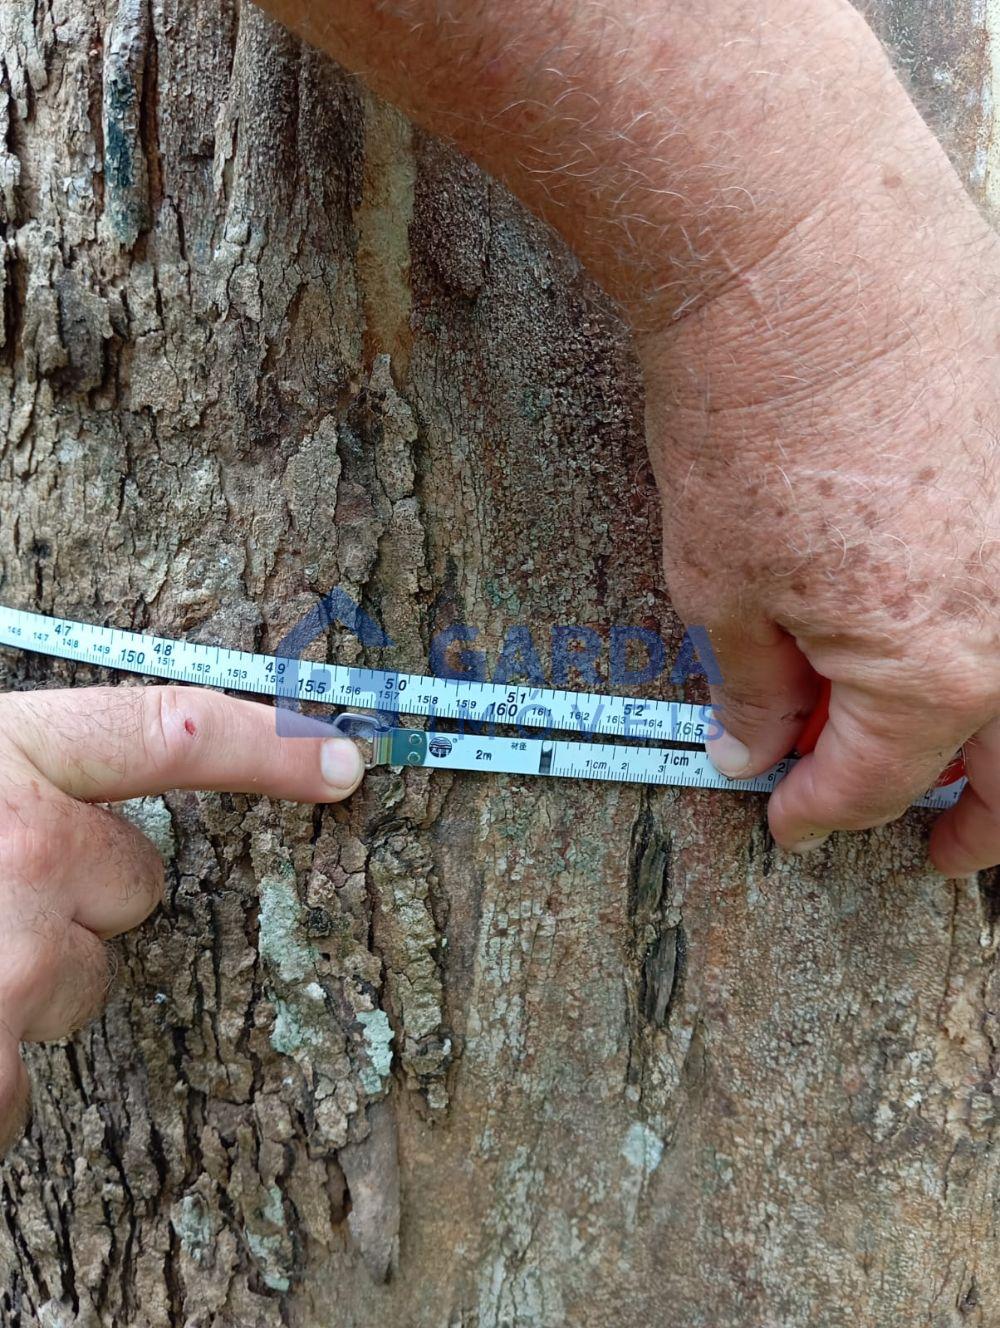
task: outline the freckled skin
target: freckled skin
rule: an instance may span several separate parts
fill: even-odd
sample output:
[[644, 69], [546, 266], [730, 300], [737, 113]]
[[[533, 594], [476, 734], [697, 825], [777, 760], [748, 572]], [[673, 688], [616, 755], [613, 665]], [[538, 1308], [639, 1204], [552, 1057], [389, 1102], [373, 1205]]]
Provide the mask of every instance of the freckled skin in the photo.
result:
[[453, 139], [564, 235], [640, 329], [661, 331], [717, 293], [745, 284], [744, 274], [786, 250], [798, 227], [831, 208], [831, 181], [836, 181], [853, 209], [858, 190], [893, 201], [921, 176], [909, 164], [908, 144], [923, 129], [873, 35], [850, 5], [836, 0], [760, 0], [741, 7], [715, 0], [693, 7], [670, 0], [549, 0], [541, 6], [526, 0], [468, 0], [263, 0], [267, 11], [348, 68], [433, 133]]

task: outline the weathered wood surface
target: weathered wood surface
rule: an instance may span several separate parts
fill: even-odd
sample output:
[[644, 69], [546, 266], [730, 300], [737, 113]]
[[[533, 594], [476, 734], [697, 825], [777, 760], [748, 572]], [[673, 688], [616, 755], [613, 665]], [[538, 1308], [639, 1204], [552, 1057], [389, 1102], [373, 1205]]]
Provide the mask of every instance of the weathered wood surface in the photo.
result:
[[[923, 868], [923, 818], [836, 843], [813, 863], [786, 862], [769, 847], [761, 803], [732, 796], [378, 771], [348, 809], [275, 806], [241, 797], [179, 794], [133, 808], [170, 855], [168, 901], [151, 922], [119, 944], [120, 976], [105, 1017], [70, 1042], [30, 1052], [36, 1109], [30, 1134], [0, 1169], [0, 1321], [8, 1328], [294, 1325], [298, 1328], [613, 1328], [873, 1328], [1000, 1324], [997, 891], [993, 880], [944, 884]], [[658, 574], [657, 508], [643, 454], [639, 387], [623, 334], [569, 259], [494, 183], [404, 123], [247, 6], [176, 0], [4, 0], [0, 10], [0, 193], [5, 235], [0, 466], [0, 594], [7, 603], [267, 650], [322, 593], [340, 584], [385, 625], [397, 647], [372, 661], [420, 669], [435, 629], [465, 621], [492, 655], [512, 623], [530, 624], [542, 645], [552, 623], [645, 623], [678, 640]], [[888, 0], [873, 12], [974, 192], [997, 195], [990, 86], [996, 7]], [[0, 686], [91, 682], [83, 669], [3, 655]], [[355, 641], [335, 632], [328, 646], [340, 660], [359, 657]]]

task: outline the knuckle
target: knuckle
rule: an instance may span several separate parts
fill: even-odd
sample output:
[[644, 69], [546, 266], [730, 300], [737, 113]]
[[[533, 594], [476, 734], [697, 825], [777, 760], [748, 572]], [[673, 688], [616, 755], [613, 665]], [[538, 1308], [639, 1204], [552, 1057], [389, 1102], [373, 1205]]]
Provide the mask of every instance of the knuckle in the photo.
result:
[[20, 1036], [26, 1040], [42, 1042], [65, 1037], [84, 1026], [103, 1008], [116, 970], [114, 955], [94, 934], [78, 926], [66, 926], [59, 941], [15, 947], [14, 962], [5, 973], [0, 991], [4, 1008], [13, 1012]]
[[905, 810], [905, 800], [896, 808], [886, 813], [884, 802], [877, 803], [873, 800], [853, 801], [845, 800], [839, 804], [835, 803], [826, 819], [826, 825], [832, 830], [857, 831], [880, 827], [892, 821]]
[[738, 736], [755, 733], [770, 724], [782, 718], [781, 712], [775, 710], [773, 703], [764, 693], [741, 692], [737, 695], [725, 694], [717, 709], [721, 720], [726, 730]]
[[141, 905], [143, 918], [154, 910], [162, 900], [165, 890], [165, 864], [160, 852], [149, 838], [135, 829], [131, 859], [132, 870], [122, 870], [120, 878], [123, 882], [123, 904], [134, 909], [137, 902]]
[[976, 674], [959, 671], [941, 681], [936, 690], [935, 696], [938, 706], [946, 698], [947, 710], [965, 727], [982, 723], [996, 708], [996, 697], [984, 673]]
[[106, 924], [101, 934], [105, 936], [116, 935], [140, 925], [162, 903], [165, 887], [165, 873], [157, 854], [158, 868], [131, 878], [123, 877], [117, 904], [120, 914], [114, 925]]
[[984, 856], [984, 844], [977, 841], [978, 837], [973, 831], [965, 817], [953, 819], [948, 828], [947, 843], [949, 861], [964, 864], [979, 862]]
[[882, 755], [877, 747], [867, 753], [853, 752], [841, 767], [828, 773], [823, 787], [815, 790], [833, 818], [831, 825], [839, 829], [863, 829], [882, 823], [890, 818], [897, 803], [901, 812], [909, 802], [905, 790], [896, 795], [893, 790], [901, 789], [905, 781], [901, 779], [899, 762], [887, 753]]
[[129, 900], [136, 896], [148, 897], [153, 908], [163, 894], [165, 873], [163, 858], [151, 839], [125, 816], [118, 815], [108, 809], [96, 807], [88, 810], [89, 815], [100, 818], [99, 836], [106, 845], [105, 876], [121, 882], [125, 899]]
[[828, 768], [821, 776], [810, 766], [806, 779], [790, 785], [784, 797], [780, 784], [775, 796], [778, 810], [796, 825], [808, 825], [818, 830], [863, 830], [886, 824], [904, 811], [910, 799], [904, 790], [895, 797], [892, 790], [902, 788], [897, 766], [847, 768], [831, 774]]
[[149, 913], [161, 903], [165, 892], [165, 869], [163, 861], [159, 853], [148, 840], [148, 868], [138, 875], [136, 886], [132, 894], [141, 897]]
[[941, 851], [956, 874], [983, 869], [1000, 861], [1000, 813], [974, 786], [970, 785], [964, 792], [957, 806], [940, 819], [932, 836], [932, 850]]
[[170, 770], [181, 764], [190, 746], [191, 736], [201, 726], [195, 724], [191, 717], [193, 703], [190, 690], [174, 685], [149, 688], [144, 735], [145, 754], [157, 768]]
[[686, 626], [701, 625], [705, 616], [705, 605], [709, 600], [704, 587], [697, 584], [675, 564], [665, 563], [665, 578], [670, 589], [670, 601], [676, 615]]
[[[996, 682], [989, 669], [984, 669], [979, 661], [963, 661], [958, 650], [943, 656], [936, 649], [931, 656], [917, 663], [911, 659], [895, 666], [880, 680], [880, 711], [884, 712], [885, 723], [898, 726], [900, 720], [923, 716], [948, 726], [977, 725], [996, 712]], [[867, 716], [869, 724], [875, 721], [875, 713]]]

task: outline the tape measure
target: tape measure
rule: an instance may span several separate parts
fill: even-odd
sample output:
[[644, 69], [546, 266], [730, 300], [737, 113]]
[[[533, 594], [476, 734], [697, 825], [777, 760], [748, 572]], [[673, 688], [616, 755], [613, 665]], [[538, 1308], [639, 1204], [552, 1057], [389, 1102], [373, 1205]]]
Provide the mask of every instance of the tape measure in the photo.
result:
[[[0, 645], [158, 679], [275, 697], [279, 705], [319, 702], [345, 709], [332, 723], [339, 732], [369, 738], [375, 764], [769, 793], [795, 763], [790, 757], [750, 780], [730, 780], [715, 771], [702, 747], [713, 728], [712, 707], [677, 702], [386, 671], [259, 654], [86, 623], [0, 606]], [[914, 805], [944, 810], [958, 799], [964, 780], [929, 792]], [[430, 718], [431, 728], [409, 728], [394, 722], [399, 715]], [[440, 720], [456, 721], [458, 730], [445, 732], [435, 727]], [[516, 729], [516, 736], [497, 735], [496, 728]]]

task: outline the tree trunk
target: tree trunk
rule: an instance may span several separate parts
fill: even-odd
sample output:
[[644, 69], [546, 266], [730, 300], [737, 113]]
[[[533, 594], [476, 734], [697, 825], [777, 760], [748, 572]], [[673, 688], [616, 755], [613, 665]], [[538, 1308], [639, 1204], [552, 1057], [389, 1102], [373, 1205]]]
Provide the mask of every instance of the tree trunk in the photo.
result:
[[[375, 771], [348, 807], [319, 809], [224, 795], [177, 794], [128, 807], [168, 853], [168, 899], [147, 925], [118, 943], [121, 971], [105, 1016], [72, 1040], [29, 1051], [35, 1099], [31, 1130], [0, 1171], [0, 1319], [6, 1328], [293, 1325], [297, 1328], [869, 1328], [1000, 1324], [997, 878], [943, 883], [926, 868], [924, 813], [794, 862], [771, 848], [761, 798], [506, 777]], [[639, 384], [624, 333], [571, 258], [497, 186], [250, 8], [217, 0], [4, 0], [0, 9], [0, 186], [6, 238], [0, 446], [0, 600], [16, 606], [268, 652], [325, 591], [341, 586], [386, 628], [394, 647], [366, 652], [346, 630], [317, 643], [321, 657], [423, 671], [435, 632], [465, 622], [493, 661], [510, 626], [527, 625], [544, 657], [552, 625], [641, 624], [679, 644], [659, 572], [657, 505], [643, 451]], [[992, 202], [1000, 189], [990, 113], [997, 5], [884, 0], [872, 12], [971, 187]], [[91, 670], [2, 652], [0, 688], [104, 682]]]

